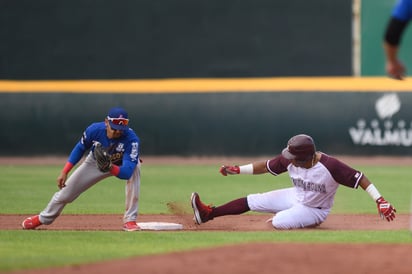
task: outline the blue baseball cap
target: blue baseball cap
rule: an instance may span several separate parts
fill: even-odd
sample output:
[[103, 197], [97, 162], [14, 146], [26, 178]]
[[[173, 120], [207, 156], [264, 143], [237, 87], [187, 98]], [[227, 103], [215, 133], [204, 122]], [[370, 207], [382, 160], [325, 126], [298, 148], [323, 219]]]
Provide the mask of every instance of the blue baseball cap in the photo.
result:
[[128, 122], [129, 124], [128, 114], [123, 108], [119, 107], [114, 107], [109, 110], [107, 117], [108, 120], [111, 128], [117, 130], [121, 130], [123, 131], [128, 129]]

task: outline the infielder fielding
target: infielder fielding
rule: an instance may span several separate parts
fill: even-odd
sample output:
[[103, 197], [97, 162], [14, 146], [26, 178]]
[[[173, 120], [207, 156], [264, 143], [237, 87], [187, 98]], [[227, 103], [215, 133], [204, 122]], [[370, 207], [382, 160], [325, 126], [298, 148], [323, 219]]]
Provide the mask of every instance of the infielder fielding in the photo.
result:
[[335, 158], [324, 153], [317, 151], [312, 137], [304, 134], [300, 134], [293, 137], [289, 140], [286, 147], [281, 154], [272, 159], [239, 166], [229, 166], [223, 165], [220, 169], [220, 173], [224, 176], [231, 174], [259, 174], [270, 173], [276, 176], [288, 171], [293, 187], [263, 193], [253, 194], [232, 201], [218, 207], [208, 206], [201, 202], [199, 195], [195, 191], [191, 197], [191, 203], [194, 213], [194, 219], [197, 224], [204, 223], [220, 216], [241, 214], [250, 211], [275, 214], [271, 221], [274, 228], [279, 229], [293, 229], [315, 227], [325, 221], [332, 208], [336, 192], [339, 185], [343, 185], [355, 189], [361, 186], [377, 204], [378, 211], [381, 217], [389, 221], [394, 220], [396, 210], [390, 203], [385, 200], [376, 188], [363, 173], [352, 168]]
[[[125, 200], [126, 208], [123, 219], [123, 230], [128, 231], [135, 231], [140, 229], [136, 222], [138, 214], [138, 206], [140, 186], [139, 138], [129, 126], [128, 113], [122, 108], [116, 107], [111, 109], [103, 122], [93, 123], [87, 127], [79, 141], [73, 149], [65, 165], [57, 179], [57, 184], [60, 190], [56, 192], [46, 207], [40, 214], [25, 219], [22, 224], [23, 229], [34, 229], [42, 224], [48, 225], [54, 222], [67, 204], [72, 202], [81, 194], [100, 181], [110, 176], [115, 176], [120, 179], [127, 180], [125, 189], [126, 201]], [[72, 169], [82, 158], [86, 151], [90, 151], [85, 159], [72, 174], [68, 177], [69, 173]]]

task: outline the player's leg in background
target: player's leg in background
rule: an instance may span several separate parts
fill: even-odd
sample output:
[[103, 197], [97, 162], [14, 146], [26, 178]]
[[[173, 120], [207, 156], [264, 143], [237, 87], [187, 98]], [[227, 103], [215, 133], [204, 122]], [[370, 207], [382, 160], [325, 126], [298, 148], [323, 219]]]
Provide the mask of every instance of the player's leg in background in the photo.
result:
[[124, 214], [123, 221], [125, 223], [132, 221], [136, 221], [138, 214], [139, 205], [140, 187], [140, 172], [141, 164], [139, 163], [136, 167], [131, 177], [127, 182], [125, 188], [125, 203], [126, 209]]

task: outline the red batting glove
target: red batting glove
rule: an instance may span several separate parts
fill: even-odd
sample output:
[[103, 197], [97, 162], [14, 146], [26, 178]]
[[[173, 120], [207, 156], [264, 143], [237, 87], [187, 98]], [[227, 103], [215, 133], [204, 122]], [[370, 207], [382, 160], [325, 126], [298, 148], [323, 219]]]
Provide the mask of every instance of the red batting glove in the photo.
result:
[[222, 165], [219, 171], [223, 176], [227, 176], [228, 174], [230, 175], [239, 174], [240, 172], [240, 170], [238, 166], [227, 166], [223, 165], [223, 167]]
[[386, 219], [388, 222], [393, 220], [395, 218], [395, 214], [396, 210], [393, 206], [382, 197], [381, 197], [376, 201], [377, 203], [377, 205], [378, 211], [382, 219]]

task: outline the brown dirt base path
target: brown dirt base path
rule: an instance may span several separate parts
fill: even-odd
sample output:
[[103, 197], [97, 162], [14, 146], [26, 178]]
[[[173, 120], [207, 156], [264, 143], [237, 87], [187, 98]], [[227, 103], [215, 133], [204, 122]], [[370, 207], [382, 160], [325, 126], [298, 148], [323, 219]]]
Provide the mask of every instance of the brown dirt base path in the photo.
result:
[[[268, 214], [249, 214], [220, 217], [201, 225], [195, 225], [193, 221], [193, 216], [188, 214], [160, 214], [156, 215], [142, 214], [138, 218], [138, 222], [168, 222], [179, 223], [183, 225], [183, 231], [272, 231], [275, 233], [282, 233], [285, 231], [278, 231], [273, 228], [271, 224], [266, 221], [274, 215]], [[409, 218], [408, 214], [397, 214], [396, 219], [391, 222], [384, 221], [376, 214], [357, 215], [341, 214], [331, 214], [324, 223], [317, 227], [308, 230], [391, 230], [409, 229]], [[122, 215], [113, 215], [109, 214], [99, 215], [76, 215], [62, 214], [53, 224], [40, 226], [37, 230], [56, 230], [103, 231], [120, 231], [122, 223]], [[16, 215], [0, 214], [0, 230], [12, 230], [21, 229], [21, 223], [28, 215]]]
[[[234, 273], [238, 274], [249, 273], [306, 273], [311, 274], [328, 273], [344, 274], [351, 273], [386, 273], [390, 274], [411, 273], [412, 263], [410, 259], [412, 248], [411, 244], [326, 244], [282, 243], [254, 243], [203, 249], [187, 252], [180, 252], [151, 256], [146, 256], [75, 266], [37, 270], [28, 270], [12, 272], [14, 274], [72, 274], [141, 273], [168, 273], [173, 274], [194, 273], [198, 274], [223, 273]], [[198, 226], [193, 223], [192, 215], [186, 214], [177, 215], [171, 214], [158, 215], [139, 215], [139, 222], [148, 222], [157, 221], [182, 223], [185, 231], [273, 231], [273, 233], [290, 233], [286, 231], [276, 231], [266, 221], [272, 215], [258, 214], [247, 214], [235, 216], [226, 216]], [[313, 230], [359, 230], [359, 233], [365, 233], [369, 230], [392, 230], [409, 229], [409, 214], [398, 214], [393, 222], [382, 221], [377, 215], [351, 215], [331, 214], [325, 222]], [[52, 225], [38, 227], [42, 230], [74, 230], [85, 231], [96, 230], [117, 231], [121, 230], [122, 216], [118, 215], [62, 215]], [[7, 230], [21, 229], [20, 224], [26, 215], [0, 215], [0, 230]]]

